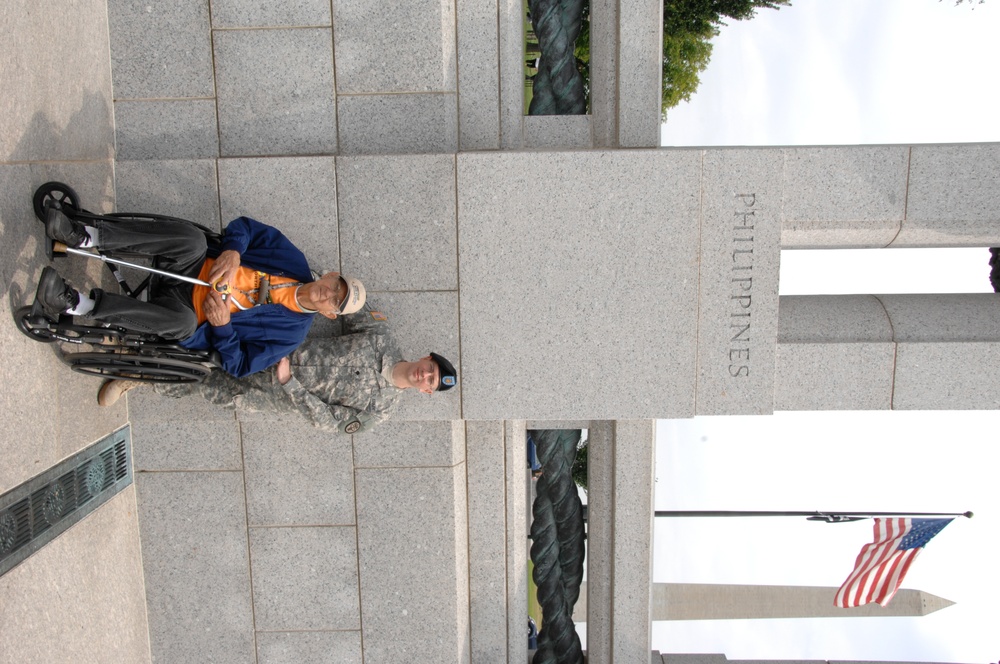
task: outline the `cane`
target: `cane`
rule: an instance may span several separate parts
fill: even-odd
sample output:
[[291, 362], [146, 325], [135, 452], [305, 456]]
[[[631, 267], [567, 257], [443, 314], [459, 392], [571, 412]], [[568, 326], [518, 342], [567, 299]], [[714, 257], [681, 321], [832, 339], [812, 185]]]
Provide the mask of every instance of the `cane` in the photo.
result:
[[182, 281], [211, 288], [222, 294], [224, 301], [230, 290], [229, 284], [212, 284], [200, 279], [177, 274], [155, 268], [110, 257], [101, 254], [70, 247], [60, 242], [53, 242], [53, 251], [61, 253], [68, 253], [99, 260], [106, 263], [111, 263], [123, 267], [130, 267], [155, 274], [172, 278]]

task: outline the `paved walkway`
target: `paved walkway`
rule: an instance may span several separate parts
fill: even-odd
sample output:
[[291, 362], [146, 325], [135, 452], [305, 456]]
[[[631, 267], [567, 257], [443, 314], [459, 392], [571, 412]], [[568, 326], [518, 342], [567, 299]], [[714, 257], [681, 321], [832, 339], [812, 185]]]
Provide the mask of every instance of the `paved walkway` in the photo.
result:
[[[405, 394], [399, 416], [372, 434], [331, 437], [298, 421], [236, 416], [195, 399], [169, 400], [139, 389], [113, 409], [96, 408], [97, 381], [67, 372], [52, 348], [27, 339], [15, 330], [9, 310], [29, 301], [45, 259], [29, 198], [37, 186], [54, 178], [73, 184], [87, 209], [143, 211], [180, 216], [214, 226], [245, 213], [278, 226], [320, 266], [360, 276], [388, 313], [403, 354], [416, 359], [431, 349], [459, 361], [458, 216], [458, 105], [455, 18], [436, 0], [405, 7], [423, 20], [371, 21], [369, 6], [308, 0], [277, 14], [259, 0], [185, 0], [137, 3], [124, 0], [11, 0], [0, 17], [0, 85], [0, 267], [9, 290], [1, 317], [5, 426], [0, 491], [7, 491], [127, 422], [132, 426], [135, 484], [0, 579], [0, 662], [216, 662], [377, 664], [381, 662], [508, 662], [522, 658], [526, 593], [524, 423], [462, 421], [462, 388], [440, 395]], [[104, 279], [101, 266], [74, 259], [59, 267], [75, 285]], [[489, 146], [478, 143], [465, 126], [468, 146], [498, 148], [496, 126]], [[461, 108], [498, 118], [471, 98]], [[496, 31], [496, 15], [485, 12], [485, 25]], [[311, 333], [329, 334], [329, 327], [317, 323]]]
[[[439, 420], [382, 427], [378, 436], [328, 437], [299, 422], [241, 420], [195, 399], [172, 401], [142, 390], [110, 409], [96, 408], [96, 380], [68, 372], [52, 348], [24, 338], [12, 324], [11, 310], [31, 301], [35, 283], [46, 261], [30, 198], [36, 186], [53, 179], [73, 184], [88, 210], [111, 211], [113, 208], [172, 214], [216, 224], [250, 208], [263, 219], [274, 219], [292, 239], [335, 268], [340, 266], [336, 193], [371, 188], [371, 175], [353, 182], [347, 168], [338, 182], [332, 145], [321, 156], [221, 159], [215, 131], [206, 140], [189, 132], [207, 117], [214, 124], [214, 99], [158, 103], [131, 99], [163, 96], [134, 86], [162, 84], [165, 79], [213, 83], [212, 51], [182, 47], [185, 38], [208, 42], [208, 14], [186, 12], [198, 3], [154, 4], [152, 21], [196, 23], [199, 37], [179, 28], [166, 46], [155, 41], [165, 33], [146, 28], [147, 22], [121, 18], [136, 7], [112, 2], [111, 40], [107, 0], [75, 2], [12, 0], [0, 18], [0, 267], [8, 290], [0, 316], [0, 337], [6, 350], [1, 372], [7, 389], [0, 396], [6, 415], [0, 493], [18, 485], [128, 421], [132, 426], [136, 483], [0, 579], [0, 662], [394, 662], [398, 655], [420, 656], [422, 661], [469, 661], [465, 424], [446, 421], [458, 413], [458, 397], [421, 401], [416, 411]], [[443, 321], [457, 316], [457, 292], [390, 295], [401, 344], [458, 356], [456, 334]], [[390, 178], [379, 171], [374, 180], [415, 181], [409, 193], [426, 205], [425, 216], [454, 217], [454, 195], [448, 187], [422, 185], [423, 173], [454, 183], [454, 158], [448, 155], [411, 157], [416, 168]], [[497, 480], [502, 494], [504, 473], [503, 427], [481, 437], [475, 448], [485, 461], [483, 474]], [[147, 38], [146, 48], [128, 63], [141, 69], [155, 51], [167, 58], [195, 53], [195, 60], [138, 70], [117, 68], [112, 92], [112, 59]], [[75, 260], [61, 261], [59, 269], [73, 284], [94, 284], [107, 276], [99, 264]], [[491, 625], [490, 648], [506, 653], [503, 594], [485, 622]], [[492, 546], [503, 552], [503, 499], [490, 501], [488, 530], [501, 536]], [[288, 30], [236, 32], [218, 37], [226, 50], [228, 40], [287, 34]], [[236, 133], [281, 142], [281, 124]], [[490, 568], [488, 584], [503, 588], [503, 555]], [[409, 223], [423, 224], [411, 204], [399, 208]], [[443, 200], [444, 208], [429, 206], [425, 186]], [[287, 156], [286, 148], [272, 145], [263, 152]], [[281, 42], [282, 47], [297, 53], [298, 40]], [[334, 191], [316, 206], [315, 192]], [[294, 58], [283, 65], [295, 77]], [[329, 26], [319, 32], [329, 46]], [[368, 207], [355, 216], [367, 223]], [[323, 81], [306, 92], [331, 87]]]
[[[125, 423], [125, 406], [99, 410], [94, 405], [94, 380], [73, 374], [64, 368], [51, 347], [24, 338], [12, 324], [11, 309], [30, 301], [37, 278], [46, 261], [40, 242], [41, 228], [31, 212], [31, 195], [36, 186], [54, 178], [73, 182], [92, 209], [110, 210], [113, 202], [113, 123], [106, 0], [56, 1], [10, 0], [0, 14], [0, 159], [0, 268], [6, 296], [0, 304], [0, 341], [5, 353], [0, 369], [3, 421], [0, 493], [4, 493]], [[150, 658], [134, 486], [129, 488], [0, 579], [0, 662], [16, 664], [87, 661], [148, 662]], [[74, 280], [92, 283], [103, 274], [94, 266], [67, 265], [64, 269]]]

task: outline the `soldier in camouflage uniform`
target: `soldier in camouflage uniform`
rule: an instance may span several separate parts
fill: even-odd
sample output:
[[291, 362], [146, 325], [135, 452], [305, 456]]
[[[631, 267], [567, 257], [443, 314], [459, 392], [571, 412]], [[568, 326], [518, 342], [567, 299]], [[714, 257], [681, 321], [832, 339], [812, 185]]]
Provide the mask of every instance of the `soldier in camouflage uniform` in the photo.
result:
[[346, 334], [331, 338], [309, 338], [291, 354], [270, 370], [238, 379], [220, 371], [214, 371], [200, 384], [156, 384], [157, 393], [175, 397], [197, 394], [215, 404], [244, 411], [276, 413], [300, 413], [321, 429], [351, 434], [367, 431], [390, 416], [405, 388], [416, 388], [426, 393], [450, 389], [457, 382], [454, 368], [445, 358], [434, 354], [415, 362], [404, 361], [398, 348], [388, 332], [383, 316], [377, 312], [366, 311], [343, 319]]

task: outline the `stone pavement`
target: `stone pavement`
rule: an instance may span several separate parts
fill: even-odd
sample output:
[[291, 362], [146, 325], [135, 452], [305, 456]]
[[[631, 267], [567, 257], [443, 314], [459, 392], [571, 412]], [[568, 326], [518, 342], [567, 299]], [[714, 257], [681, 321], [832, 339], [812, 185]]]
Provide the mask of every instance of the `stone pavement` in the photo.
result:
[[[975, 366], [998, 366], [997, 301], [786, 300], [778, 330], [777, 253], [782, 247], [890, 236], [914, 243], [995, 244], [995, 183], [1000, 146], [658, 150], [661, 11], [650, 0], [593, 0], [591, 116], [523, 117], [522, 3], [505, 0], [408, 0], [388, 7], [365, 2], [233, 0], [10, 0], [1, 15], [0, 264], [7, 289], [2, 323], [5, 426], [0, 492], [11, 489], [128, 421], [133, 431], [135, 484], [0, 579], [0, 662], [394, 662], [523, 663], [525, 655], [527, 494], [524, 431], [530, 418], [584, 422], [591, 430], [588, 648], [591, 663], [649, 661], [653, 422], [649, 418], [823, 407], [994, 407], [996, 394], [974, 394]], [[397, 419], [371, 434], [328, 437], [292, 419], [234, 416], [193, 399], [170, 400], [141, 389], [106, 411], [93, 403], [97, 382], [67, 372], [52, 349], [20, 336], [8, 311], [28, 301], [45, 259], [29, 199], [36, 186], [53, 178], [71, 183], [89, 209], [172, 214], [219, 227], [245, 213], [281, 228], [319, 266], [359, 276], [389, 318], [405, 356], [439, 352], [459, 366], [460, 387], [440, 396], [407, 394]], [[754, 306], [754, 380], [735, 390], [748, 349], [731, 347], [728, 322], [751, 297], [730, 292], [734, 242], [754, 242]], [[761, 225], [753, 238], [731, 234], [734, 212]], [[95, 266], [65, 264], [75, 282], [105, 278]], [[861, 361], [874, 350], [884, 359], [878, 372]], [[847, 327], [830, 337], [829, 310]], [[955, 333], [952, 320], [978, 320]], [[942, 405], [941, 376], [952, 380]], [[858, 390], [860, 366], [870, 389]], [[536, 207], [539, 184], [549, 189]]]
[[[167, 213], [218, 226], [244, 212], [280, 227], [320, 265], [360, 276], [391, 320], [404, 352], [415, 357], [432, 349], [458, 361], [455, 162], [459, 126], [454, 52], [442, 35], [407, 24], [404, 34], [382, 34], [383, 57], [404, 58], [406, 77], [370, 61], [366, 8], [340, 6], [335, 29], [329, 2], [304, 2], [277, 15], [268, 3], [191, 0], [170, 3], [13, 1], [0, 19], [3, 40], [0, 194], [4, 304], [5, 463], [0, 466], [0, 491], [7, 491], [127, 422], [132, 425], [135, 483], [0, 580], [0, 662], [259, 662], [506, 661], [523, 659], [526, 606], [523, 426], [461, 422], [461, 390], [426, 401], [409, 394], [399, 421], [365, 436], [329, 437], [299, 422], [235, 416], [190, 399], [173, 401], [139, 389], [114, 408], [99, 409], [94, 398], [98, 381], [70, 373], [52, 348], [26, 339], [14, 328], [9, 311], [27, 302], [45, 260], [29, 197], [41, 182], [60, 179], [75, 187], [87, 209]], [[427, 3], [412, 16], [454, 37], [453, 10]], [[76, 260], [59, 266], [74, 284], [106, 279], [104, 268]], [[338, 37], [338, 81], [334, 85], [334, 32]], [[378, 158], [381, 152], [444, 152]], [[428, 254], [451, 256], [448, 264], [426, 259]], [[470, 603], [471, 587], [486, 589]]]
[[[0, 339], [5, 351], [0, 370], [4, 387], [0, 396], [4, 414], [3, 462], [0, 466], [0, 494], [7, 491], [126, 423], [125, 404], [101, 411], [93, 405], [93, 380], [67, 371], [51, 348], [24, 338], [13, 326], [10, 310], [30, 300], [44, 261], [39, 224], [31, 211], [31, 194], [36, 186], [52, 178], [73, 182], [92, 208], [110, 211], [114, 201], [112, 96], [106, 0], [84, 0], [72, 3], [14, 0], [6, 4], [0, 18], [0, 90], [0, 257], [5, 296], [0, 307]], [[104, 661], [141, 662], [150, 660], [135, 488], [128, 487], [95, 512], [0, 579], [0, 661], [14, 663], [92, 661], [96, 653], [103, 653]], [[66, 271], [75, 278], [93, 281], [103, 274], [93, 266], [74, 266]]]
[[[44, 261], [29, 196], [39, 184], [56, 178], [74, 186], [88, 209], [172, 214], [217, 227], [244, 213], [281, 228], [317, 265], [358, 276], [390, 320], [404, 355], [417, 358], [431, 349], [452, 359], [464, 378], [480, 363], [474, 402], [465, 386], [432, 398], [408, 393], [397, 418], [370, 435], [327, 437], [297, 421], [255, 416], [238, 418], [193, 399], [170, 400], [141, 389], [106, 411], [93, 403], [97, 382], [68, 373], [52, 348], [24, 339], [4, 314], [6, 431], [0, 490], [8, 490], [128, 421], [133, 431], [135, 484], [0, 579], [0, 662], [339, 662], [524, 662], [525, 648], [528, 471], [524, 435], [526, 414], [508, 412], [484, 360], [500, 361], [492, 342], [511, 332], [510, 308], [497, 306], [497, 289], [471, 288], [482, 277], [507, 287], [509, 246], [459, 249], [459, 237], [474, 238], [481, 231], [474, 210], [523, 195], [520, 160], [490, 157], [534, 147], [533, 169], [576, 159], [558, 149], [656, 147], [659, 133], [659, 55], [660, 11], [647, 0], [595, 1], [594, 54], [592, 116], [525, 118], [523, 114], [522, 4], [503, 0], [410, 0], [387, 7], [364, 2], [229, 0], [40, 0], [11, 0], [0, 18], [3, 42], [0, 216], [7, 309], [27, 302]], [[648, 600], [652, 422], [645, 420], [602, 428], [603, 509], [591, 509], [603, 562], [590, 606], [603, 606], [603, 620], [592, 619], [592, 661], [632, 661], [648, 653]], [[606, 171], [628, 166], [626, 177], [591, 177], [605, 184], [587, 195], [611, 200], [635, 189], [637, 176], [658, 185], [646, 153], [629, 165], [595, 151], [587, 163]], [[564, 304], [591, 319], [594, 291], [608, 276], [594, 273]], [[74, 282], [103, 279], [101, 270], [69, 261], [63, 269]], [[580, 243], [601, 244], [606, 225], [592, 218]], [[498, 375], [520, 390], [526, 381], [502, 362]], [[623, 255], [643, 238], [633, 232], [615, 241]], [[602, 399], [596, 392], [573, 406], [578, 417]], [[604, 325], [615, 329], [630, 314], [601, 312]], [[491, 188], [488, 175], [503, 168], [503, 191]], [[585, 351], [573, 370], [595, 371]], [[528, 396], [519, 407], [539, 408], [546, 400]], [[612, 536], [620, 524], [628, 524], [630, 537]], [[537, 356], [549, 340], [531, 339]], [[605, 333], [586, 338], [600, 347]]]

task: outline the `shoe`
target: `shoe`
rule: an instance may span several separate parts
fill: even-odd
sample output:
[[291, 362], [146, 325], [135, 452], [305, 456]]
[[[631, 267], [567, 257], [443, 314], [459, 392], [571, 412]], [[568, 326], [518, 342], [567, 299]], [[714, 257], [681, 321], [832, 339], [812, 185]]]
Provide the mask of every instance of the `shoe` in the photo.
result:
[[[35, 301], [32, 314], [44, 312], [48, 316], [57, 317], [78, 305], [80, 300], [79, 293], [67, 284], [57, 272], [52, 267], [44, 267], [36, 290]], [[40, 304], [41, 312], [34, 311]]]
[[110, 406], [114, 404], [129, 390], [142, 385], [142, 382], [119, 379], [109, 379], [104, 382], [99, 390], [97, 399], [100, 406]]
[[59, 209], [48, 207], [46, 211], [45, 227], [47, 236], [54, 241], [62, 243], [69, 247], [77, 248], [90, 238], [83, 225], [69, 218]]

